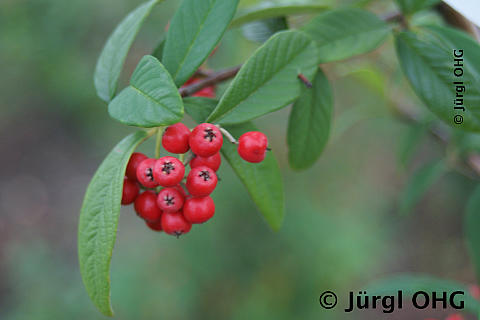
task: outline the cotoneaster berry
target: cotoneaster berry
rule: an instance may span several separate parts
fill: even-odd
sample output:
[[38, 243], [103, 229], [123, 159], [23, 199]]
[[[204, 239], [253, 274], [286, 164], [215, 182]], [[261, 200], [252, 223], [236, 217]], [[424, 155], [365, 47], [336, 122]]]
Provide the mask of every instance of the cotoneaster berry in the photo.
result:
[[126, 205], [130, 204], [134, 202], [139, 192], [139, 188], [137, 183], [136, 180], [132, 180], [126, 177], [125, 176], [124, 181], [122, 193], [122, 198], [121, 203], [122, 205]]
[[215, 212], [215, 206], [214, 202], [211, 197], [207, 196], [208, 197], [196, 197], [190, 198], [186, 200], [183, 208], [183, 212], [185, 217], [190, 223], [195, 224], [203, 223], [207, 221], [212, 218]]
[[209, 123], [202, 123], [194, 128], [194, 129], [190, 135], [189, 140], [190, 147], [193, 153], [198, 156], [207, 157], [212, 156], [216, 153], [220, 151], [223, 143], [223, 138], [222, 134], [218, 128], [214, 125]]
[[264, 160], [268, 146], [268, 140], [266, 136], [262, 133], [257, 131], [251, 131], [243, 134], [238, 140], [238, 152], [241, 158], [248, 162], [257, 163], [261, 162]]
[[177, 212], [175, 213], [164, 213], [161, 218], [161, 224], [164, 232], [171, 235], [175, 235], [178, 237], [183, 234], [185, 234], [189, 232], [191, 228], [191, 223], [187, 221], [181, 212]]
[[176, 185], [180, 183], [184, 176], [185, 172], [185, 168], [182, 162], [180, 162], [177, 158], [169, 156], [165, 156], [157, 160], [156, 161], [153, 171], [153, 175], [155, 180], [160, 185], [164, 187], [171, 187]]
[[160, 209], [165, 212], [176, 212], [182, 209], [184, 202], [184, 197], [179, 190], [173, 187], [171, 188], [165, 188], [161, 190], [158, 194], [157, 199], [157, 204]]
[[192, 196], [197, 197], [204, 197], [209, 195], [215, 189], [218, 180], [215, 172], [210, 168], [205, 166], [201, 166], [192, 169], [189, 174], [187, 178], [186, 186], [188, 191]]
[[126, 169], [126, 175], [129, 179], [136, 180], [137, 180], [137, 177], [136, 173], [138, 165], [144, 160], [148, 158], [147, 156], [141, 153], [134, 152], [131, 156]]
[[146, 224], [151, 230], [156, 231], [158, 232], [163, 230], [161, 223], [161, 219], [159, 219], [155, 221], [145, 221]]
[[206, 157], [196, 156], [190, 161], [190, 165], [192, 169], [193, 168], [201, 166], [206, 166], [217, 172], [221, 164], [221, 158], [220, 153], [217, 152], [217, 153], [209, 157]]
[[141, 162], [140, 163], [137, 167], [137, 171], [136, 173], [138, 182], [144, 186], [148, 188], [154, 188], [158, 186], [158, 182], [156, 181], [155, 181], [153, 173], [154, 167], [156, 163], [156, 160], [151, 158], [147, 158]]
[[157, 204], [157, 196], [153, 191], [147, 190], [139, 195], [134, 202], [134, 206], [135, 210], [140, 217], [147, 221], [158, 221], [162, 215], [162, 211]]
[[167, 151], [172, 153], [179, 154], [186, 153], [190, 149], [189, 144], [189, 140], [190, 132], [189, 128], [182, 123], [177, 123], [166, 128], [163, 134], [162, 139], [162, 145]]

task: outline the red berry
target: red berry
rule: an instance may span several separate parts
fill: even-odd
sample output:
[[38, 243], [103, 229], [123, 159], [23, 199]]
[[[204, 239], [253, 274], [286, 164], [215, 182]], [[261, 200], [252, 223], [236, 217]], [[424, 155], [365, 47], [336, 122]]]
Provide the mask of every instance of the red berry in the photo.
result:
[[137, 168], [137, 180], [144, 186], [148, 188], [153, 188], [158, 186], [158, 182], [156, 181], [155, 181], [153, 172], [156, 161], [156, 160], [151, 158], [147, 158], [141, 162], [140, 163]]
[[209, 157], [206, 157], [196, 156], [190, 161], [190, 165], [192, 169], [193, 168], [201, 166], [206, 166], [217, 172], [221, 164], [221, 158], [220, 153], [217, 152], [217, 153]]
[[208, 197], [196, 197], [190, 198], [186, 200], [184, 205], [183, 212], [186, 219], [193, 224], [203, 223], [207, 221], [212, 218], [215, 212], [215, 206], [214, 202], [211, 197], [207, 196]]
[[[191, 96], [196, 97], [200, 97], [215, 98], [215, 87], [213, 86], [208, 86], [196, 92]], [[182, 87], [184, 87], [188, 85], [193, 84], [201, 80], [202, 79], [192, 77], [186, 82], [185, 83]]]
[[187, 198], [187, 194], [183, 187], [179, 184], [173, 187], [173, 188], [180, 192], [180, 193], [183, 197], [184, 199]]
[[187, 189], [192, 196], [197, 197], [204, 197], [209, 195], [215, 188], [217, 184], [217, 177], [215, 173], [211, 168], [205, 166], [201, 166], [192, 169], [188, 175], [186, 185]]
[[180, 162], [177, 158], [169, 156], [165, 156], [157, 160], [154, 167], [153, 172], [154, 179], [158, 182], [158, 184], [164, 187], [172, 187], [180, 183], [184, 176], [185, 172], [185, 168], [182, 162]]
[[137, 178], [136, 171], [139, 164], [144, 160], [148, 158], [147, 156], [141, 153], [136, 152], [131, 155], [131, 156], [126, 169], [126, 175], [129, 179], [136, 180], [137, 180]]
[[447, 317], [446, 320], [464, 320], [464, 317], [461, 315], [457, 313], [458, 314], [453, 314]]
[[185, 234], [189, 232], [191, 228], [191, 223], [186, 220], [181, 212], [177, 212], [175, 213], [166, 213], [162, 214], [161, 221], [162, 227], [164, 231], [168, 234], [172, 235], [176, 235], [178, 237], [183, 234]]
[[134, 202], [139, 192], [139, 188], [137, 182], [126, 177], [124, 179], [123, 187], [121, 205], [126, 205], [130, 204]]
[[155, 221], [159, 220], [162, 215], [162, 211], [157, 204], [157, 198], [156, 194], [152, 191], [147, 190], [139, 195], [136, 199], [134, 205], [135, 210], [139, 216], [147, 221]]
[[160, 191], [157, 197], [157, 204], [162, 211], [167, 212], [176, 212], [182, 209], [184, 202], [184, 196], [180, 193], [181, 192], [174, 187], [172, 188], [165, 188]]
[[262, 162], [265, 158], [266, 152], [268, 145], [268, 140], [266, 136], [262, 133], [257, 131], [245, 132], [239, 139], [238, 142], [238, 152], [241, 158], [249, 162], [256, 163]]
[[185, 153], [190, 149], [189, 144], [189, 139], [190, 131], [187, 126], [182, 123], [177, 123], [166, 128], [163, 134], [162, 139], [162, 144], [165, 149], [169, 152], [177, 154]]
[[212, 156], [216, 153], [220, 151], [223, 143], [223, 137], [219, 129], [215, 125], [207, 123], [202, 123], [194, 128], [189, 138], [190, 147], [194, 154], [199, 156], [206, 157]]
[[152, 230], [157, 231], [162, 231], [163, 229], [161, 223], [161, 219], [151, 222], [152, 221], [146, 221], [147, 226]]

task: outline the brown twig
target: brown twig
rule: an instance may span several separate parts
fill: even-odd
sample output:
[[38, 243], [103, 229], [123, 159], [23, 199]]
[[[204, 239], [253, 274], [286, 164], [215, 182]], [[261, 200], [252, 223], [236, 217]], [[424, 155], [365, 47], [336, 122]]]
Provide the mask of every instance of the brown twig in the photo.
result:
[[191, 96], [198, 91], [206, 87], [214, 85], [232, 78], [239, 72], [240, 66], [230, 68], [216, 72], [197, 82], [179, 89], [180, 95], [183, 97]]
[[388, 22], [395, 22], [399, 23], [402, 27], [404, 29], [408, 29], [408, 22], [404, 15], [400, 11], [396, 11], [396, 12], [389, 13], [384, 15], [380, 17], [383, 21]]

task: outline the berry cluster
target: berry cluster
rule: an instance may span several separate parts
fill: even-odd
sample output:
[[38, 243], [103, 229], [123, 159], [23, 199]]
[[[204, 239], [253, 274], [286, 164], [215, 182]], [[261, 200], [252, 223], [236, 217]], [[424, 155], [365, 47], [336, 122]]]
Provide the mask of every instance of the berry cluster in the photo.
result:
[[[210, 195], [216, 187], [218, 180], [216, 172], [219, 168], [221, 163], [221, 157], [219, 152], [223, 143], [223, 136], [220, 128], [213, 124], [203, 123], [195, 127], [192, 131], [182, 123], [177, 123], [166, 128], [162, 137], [162, 146], [166, 151], [176, 154], [185, 154], [191, 150], [190, 170], [185, 179], [185, 165], [177, 158], [170, 156], [165, 156], [158, 159], [150, 158], [141, 153], [133, 153], [127, 165], [122, 197], [122, 204], [127, 205], [133, 203], [136, 212], [152, 230], [166, 232], [167, 234], [179, 236], [190, 231], [192, 224], [199, 224], [208, 221], [215, 214], [215, 205]], [[264, 160], [268, 142], [266, 136], [259, 132], [247, 132], [240, 137], [238, 142], [238, 153], [244, 160], [256, 163]]]

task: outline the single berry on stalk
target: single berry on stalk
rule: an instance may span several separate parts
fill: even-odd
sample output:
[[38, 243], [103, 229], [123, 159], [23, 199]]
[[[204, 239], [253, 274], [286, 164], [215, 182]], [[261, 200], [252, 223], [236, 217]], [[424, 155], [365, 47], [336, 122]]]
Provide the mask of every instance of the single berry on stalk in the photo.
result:
[[189, 144], [189, 140], [190, 132], [189, 128], [182, 123], [177, 123], [166, 128], [163, 134], [162, 139], [162, 146], [169, 152], [177, 154], [182, 154], [186, 152], [190, 149]]
[[147, 156], [142, 153], [134, 152], [131, 156], [127, 165], [126, 171], [126, 175], [129, 179], [136, 180], [137, 180], [137, 176], [136, 173], [138, 165], [144, 160], [148, 158]]
[[147, 190], [139, 195], [134, 202], [134, 206], [135, 210], [140, 217], [147, 221], [157, 221], [161, 218], [162, 214], [161, 210], [157, 204], [157, 196], [153, 191]]
[[215, 212], [215, 206], [214, 202], [211, 197], [207, 196], [208, 197], [193, 197], [186, 200], [183, 208], [183, 212], [186, 219], [193, 224], [203, 223], [207, 221], [212, 218]]
[[209, 195], [215, 188], [217, 184], [218, 180], [215, 172], [210, 168], [206, 166], [201, 166], [192, 169], [187, 177], [186, 187], [188, 191], [192, 196], [197, 197], [204, 197]]
[[184, 176], [185, 172], [185, 168], [182, 162], [180, 162], [177, 158], [169, 156], [165, 156], [157, 160], [154, 167], [153, 172], [154, 179], [158, 182], [158, 184], [164, 187], [172, 187], [180, 183]]
[[157, 203], [160, 209], [165, 212], [176, 212], [182, 209], [184, 202], [184, 197], [178, 189], [174, 187], [166, 188], [161, 190], [158, 194], [157, 199]]
[[190, 167], [193, 168], [201, 166], [206, 166], [217, 172], [221, 164], [221, 159], [220, 152], [219, 154], [218, 152], [213, 155], [209, 157], [207, 157], [195, 156], [190, 162]]
[[183, 234], [185, 234], [189, 232], [191, 228], [191, 223], [184, 218], [183, 213], [180, 211], [175, 213], [166, 213], [162, 214], [161, 220], [162, 228], [167, 234], [174, 235], [178, 237]]
[[207, 157], [212, 156], [216, 153], [220, 151], [223, 143], [223, 138], [222, 134], [219, 129], [215, 125], [208, 123], [202, 123], [195, 127], [190, 135], [189, 140], [190, 147], [193, 153], [198, 156]]
[[263, 161], [265, 157], [268, 146], [268, 141], [267, 137], [263, 133], [256, 131], [251, 131], [243, 134], [238, 140], [238, 152], [241, 158], [249, 162], [254, 163], [258, 163]]
[[155, 181], [153, 173], [154, 167], [156, 163], [156, 160], [151, 158], [147, 158], [141, 162], [140, 163], [137, 168], [137, 173], [136, 173], [139, 183], [148, 188], [154, 188], [158, 186], [159, 185], [157, 181]]
[[122, 194], [122, 198], [121, 203], [122, 205], [126, 205], [130, 204], [134, 202], [139, 192], [139, 188], [137, 183], [136, 180], [132, 180], [126, 177], [124, 179]]

